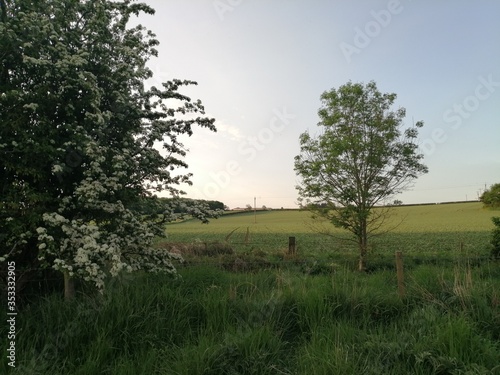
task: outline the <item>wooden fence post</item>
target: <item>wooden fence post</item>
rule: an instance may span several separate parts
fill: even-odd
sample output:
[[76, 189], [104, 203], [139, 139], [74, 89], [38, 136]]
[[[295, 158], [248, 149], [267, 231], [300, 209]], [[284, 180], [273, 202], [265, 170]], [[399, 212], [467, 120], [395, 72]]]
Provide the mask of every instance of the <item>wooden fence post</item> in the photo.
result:
[[403, 261], [402, 252], [397, 250], [395, 254], [396, 258], [397, 282], [398, 282], [398, 294], [402, 299], [405, 295], [404, 274], [403, 265]]
[[288, 254], [293, 255], [295, 254], [296, 250], [296, 246], [295, 237], [289, 237], [289, 243]]

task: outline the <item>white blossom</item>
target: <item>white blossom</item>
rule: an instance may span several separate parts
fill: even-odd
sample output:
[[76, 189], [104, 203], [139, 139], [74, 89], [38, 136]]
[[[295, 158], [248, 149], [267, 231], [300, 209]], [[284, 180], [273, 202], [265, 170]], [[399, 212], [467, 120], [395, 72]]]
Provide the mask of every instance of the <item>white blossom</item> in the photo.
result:
[[55, 164], [52, 167], [52, 173], [56, 174], [59, 173], [63, 172], [63, 167], [61, 165]]

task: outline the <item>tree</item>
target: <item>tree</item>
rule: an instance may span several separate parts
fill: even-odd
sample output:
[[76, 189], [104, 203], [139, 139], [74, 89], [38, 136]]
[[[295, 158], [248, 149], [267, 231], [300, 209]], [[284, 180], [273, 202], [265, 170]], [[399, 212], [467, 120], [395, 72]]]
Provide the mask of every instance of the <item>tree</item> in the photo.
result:
[[[189, 166], [183, 161], [186, 151], [178, 137], [192, 135], [192, 127], [196, 125], [215, 131], [214, 119], [204, 117], [204, 108], [200, 101], [194, 101], [179, 92], [184, 86], [195, 85], [192, 81], [173, 80], [148, 89], [143, 83], [153, 75], [146, 65], [149, 59], [157, 55], [155, 35], [141, 26], [128, 27], [130, 18], [141, 13], [153, 14], [154, 10], [147, 5], [134, 3], [130, 0], [112, 1], [47, 0], [42, 2], [26, 0], [0, 0], [0, 158], [0, 174], [1, 188], [0, 217], [1, 248], [0, 261], [15, 260], [18, 268], [52, 267], [64, 274], [67, 297], [71, 297], [74, 277], [90, 281], [102, 290], [106, 278], [121, 272], [139, 270], [175, 272], [172, 262], [174, 255], [153, 248], [152, 241], [155, 236], [164, 234], [164, 224], [172, 218], [170, 209], [160, 213], [151, 207], [160, 205], [154, 193], [164, 191], [175, 197], [184, 194], [177, 186], [183, 183], [190, 184], [190, 174], [181, 171]], [[210, 212], [193, 206], [190, 212], [204, 221], [210, 216]], [[161, 144], [164, 154], [154, 147]]]
[[222, 214], [225, 206], [224, 206], [223, 202], [212, 200], [203, 200], [180, 197], [175, 198], [159, 198], [161, 205], [160, 209], [167, 208], [173, 210], [173, 214], [177, 214], [176, 219], [181, 218], [185, 215], [189, 215], [192, 211], [194, 207], [204, 207], [204, 210], [214, 212], [220, 215]]
[[481, 202], [487, 207], [497, 208], [500, 207], [500, 183], [499, 183], [492, 185], [489, 190], [484, 191], [480, 198]]
[[204, 200], [198, 200], [199, 202], [203, 202], [207, 204], [208, 207], [212, 210], [219, 210], [224, 211], [224, 210], [226, 206], [223, 202], [214, 200], [202, 201]]
[[307, 131], [300, 136], [301, 154], [295, 157], [295, 170], [302, 180], [297, 187], [301, 205], [310, 209], [316, 214], [329, 220], [334, 226], [348, 230], [353, 234], [359, 248], [359, 270], [365, 270], [369, 237], [380, 228], [385, 217], [384, 211], [372, 208], [408, 188], [412, 181], [422, 174], [427, 172], [427, 167], [422, 164], [423, 155], [418, 153], [416, 141], [418, 130], [424, 124], [418, 121], [414, 126], [402, 130], [405, 108], [391, 110], [397, 94], [381, 94], [373, 81], [365, 85], [350, 82], [338, 88], [322, 93], [322, 107], [318, 111], [322, 133], [314, 139]]

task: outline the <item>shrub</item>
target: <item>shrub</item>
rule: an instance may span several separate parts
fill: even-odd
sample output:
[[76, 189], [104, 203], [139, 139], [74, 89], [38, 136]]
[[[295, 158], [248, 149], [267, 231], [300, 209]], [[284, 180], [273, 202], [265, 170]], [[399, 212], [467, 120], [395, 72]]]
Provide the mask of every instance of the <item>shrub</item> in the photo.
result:
[[496, 208], [500, 207], [500, 184], [498, 183], [491, 186], [490, 189], [485, 191], [480, 198], [480, 199], [486, 207], [491, 207]]
[[219, 255], [225, 255], [234, 253], [234, 251], [230, 244], [226, 242], [202, 242], [198, 240], [191, 243], [173, 243], [165, 242], [158, 244], [158, 247], [165, 249], [171, 253], [178, 254], [184, 256], [200, 256], [215, 257]]
[[219, 265], [222, 269], [235, 272], [254, 272], [262, 270], [271, 268], [272, 264], [265, 258], [252, 253], [242, 253], [244, 254], [231, 255], [227, 254], [222, 256], [219, 260]]

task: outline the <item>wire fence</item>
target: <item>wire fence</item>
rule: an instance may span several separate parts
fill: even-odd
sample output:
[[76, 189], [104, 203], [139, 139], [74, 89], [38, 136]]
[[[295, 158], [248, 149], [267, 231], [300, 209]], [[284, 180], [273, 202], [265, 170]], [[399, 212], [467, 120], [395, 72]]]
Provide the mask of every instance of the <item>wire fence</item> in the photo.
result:
[[[291, 270], [307, 275], [334, 274], [344, 269], [358, 270], [359, 251], [353, 243], [339, 248], [339, 243], [322, 240], [302, 242], [294, 236], [281, 236], [270, 241], [246, 239], [242, 241], [202, 241], [180, 242], [164, 242], [157, 244], [160, 249], [181, 255], [184, 261], [175, 261], [175, 266], [180, 270], [187, 267], [212, 266], [231, 272], [257, 272], [263, 270]], [[463, 241], [456, 241], [448, 247], [454, 251], [428, 251], [424, 253], [399, 251], [380, 251], [369, 249], [366, 258], [366, 272], [376, 272], [380, 270], [388, 270], [396, 273], [399, 267], [410, 271], [421, 265], [432, 265], [444, 268], [455, 267], [481, 267], [485, 266], [499, 268], [500, 262], [483, 249], [476, 252], [469, 251], [477, 244]], [[54, 292], [61, 293], [64, 287], [62, 274], [50, 269], [35, 268], [23, 272], [19, 270], [17, 284], [20, 295], [27, 300]], [[4, 295], [6, 288], [6, 281], [2, 276], [0, 288]], [[88, 284], [81, 281], [81, 286]]]
[[[276, 235], [261, 239], [246, 239], [242, 241], [229, 240], [197, 239], [193, 241], [165, 241], [158, 244], [158, 246], [180, 255], [186, 255], [211, 256], [225, 254], [249, 254], [281, 257], [285, 262], [291, 254], [304, 259], [316, 258], [318, 260], [328, 259], [348, 258], [359, 253], [359, 245], [353, 241], [346, 238], [336, 238], [330, 239], [319, 236], [294, 236]], [[447, 259], [456, 261], [463, 260], [488, 260], [491, 256], [489, 233], [485, 233], [471, 233], [464, 239], [447, 236], [437, 236], [433, 238], [425, 234], [411, 237], [395, 236], [378, 241], [372, 241], [367, 248], [367, 256], [373, 258], [393, 257], [396, 251], [402, 252], [407, 259], [434, 259], [438, 260]]]

